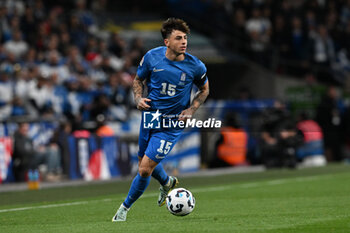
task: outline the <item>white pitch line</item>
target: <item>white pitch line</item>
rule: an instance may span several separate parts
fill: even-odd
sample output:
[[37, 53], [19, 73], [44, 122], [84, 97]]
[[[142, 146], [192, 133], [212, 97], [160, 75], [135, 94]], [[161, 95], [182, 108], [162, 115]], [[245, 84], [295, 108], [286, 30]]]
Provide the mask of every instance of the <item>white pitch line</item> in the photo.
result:
[[[320, 175], [318, 176], [313, 176], [302, 178], [300, 177], [294, 178], [278, 179], [270, 181], [263, 181], [259, 183], [256, 182], [241, 184], [226, 185], [213, 187], [201, 188], [197, 188], [191, 189], [191, 193], [222, 191], [230, 189], [234, 187], [239, 188], [249, 188], [269, 186], [283, 184], [290, 182], [300, 182], [316, 180], [322, 178], [328, 178], [333, 175]], [[38, 206], [33, 206], [0, 210], [0, 213], [20, 211], [36, 209], [41, 209], [58, 207], [78, 205], [83, 205], [92, 203], [97, 202], [102, 202], [115, 201], [115, 199], [109, 198], [98, 200], [84, 201], [65, 203], [57, 204], [53, 204]], [[158, 193], [146, 193], [141, 196], [141, 198], [146, 198], [158, 196]]]
[[249, 183], [237, 185], [241, 188], [252, 188], [261, 186], [261, 183], [255, 183], [257, 182], [253, 183]]
[[18, 208], [10, 209], [6, 209], [0, 210], [0, 213], [7, 212], [19, 211], [35, 209], [51, 208], [54, 207], [68, 206], [75, 205], [80, 205], [90, 203], [87, 201], [82, 201], [80, 202], [63, 203], [61, 204], [54, 204], [39, 206], [34, 206]]
[[270, 185], [276, 185], [285, 183], [285, 180], [277, 179], [279, 180], [275, 180], [269, 181], [265, 184]]
[[0, 210], [0, 213], [7, 212], [19, 211], [35, 209], [42, 209], [49, 208], [66, 206], [81, 205], [92, 203], [95, 202], [100, 202], [109, 201], [113, 200], [109, 198], [107, 199], [97, 200], [87, 201], [71, 202], [69, 203], [53, 204], [39, 206], [35, 206], [25, 207], [20, 208], [6, 209]]

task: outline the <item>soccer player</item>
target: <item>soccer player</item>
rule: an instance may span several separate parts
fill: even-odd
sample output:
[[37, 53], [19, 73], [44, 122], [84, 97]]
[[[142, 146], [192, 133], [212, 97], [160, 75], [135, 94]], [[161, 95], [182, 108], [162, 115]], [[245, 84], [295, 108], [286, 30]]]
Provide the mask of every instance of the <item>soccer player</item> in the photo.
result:
[[[160, 193], [158, 199], [158, 206], [164, 205], [167, 194], [178, 184], [178, 179], [172, 176], [168, 176], [160, 163], [167, 155], [171, 150], [178, 140], [183, 128], [148, 128], [146, 123], [145, 113], [152, 113], [153, 120], [161, 116], [177, 116], [176, 120], [185, 122], [190, 119], [195, 112], [205, 100], [209, 93], [209, 83], [206, 74], [206, 67], [198, 58], [186, 53], [187, 43], [187, 36], [190, 31], [189, 26], [183, 20], [174, 18], [169, 18], [162, 25], [161, 32], [165, 46], [155, 48], [147, 52], [142, 59], [139, 65], [133, 85], [134, 98], [138, 109], [142, 111], [142, 116], [139, 139], [139, 168], [138, 173], [132, 182], [129, 192], [125, 200], [121, 205], [112, 220], [113, 222], [118, 221], [125, 221], [129, 210], [133, 203], [143, 194], [150, 182], [151, 176], [160, 182]], [[191, 90], [194, 83], [199, 89], [192, 102], [190, 102]], [[147, 99], [142, 96], [144, 90], [143, 85], [145, 81], [148, 92]]]

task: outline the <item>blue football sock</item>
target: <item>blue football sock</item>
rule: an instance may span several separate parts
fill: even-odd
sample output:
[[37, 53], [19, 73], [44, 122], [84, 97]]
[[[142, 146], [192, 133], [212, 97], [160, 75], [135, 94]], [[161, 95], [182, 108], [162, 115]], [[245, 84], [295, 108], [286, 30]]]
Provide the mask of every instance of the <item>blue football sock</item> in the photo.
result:
[[123, 203], [124, 206], [128, 208], [130, 208], [135, 201], [141, 196], [148, 186], [150, 182], [151, 177], [142, 177], [138, 174], [137, 174], [132, 183], [128, 194], [127, 197]]
[[164, 186], [169, 181], [169, 177], [165, 171], [162, 165], [159, 163], [155, 168], [153, 171], [152, 176], [153, 177], [157, 180], [158, 180], [160, 184]]

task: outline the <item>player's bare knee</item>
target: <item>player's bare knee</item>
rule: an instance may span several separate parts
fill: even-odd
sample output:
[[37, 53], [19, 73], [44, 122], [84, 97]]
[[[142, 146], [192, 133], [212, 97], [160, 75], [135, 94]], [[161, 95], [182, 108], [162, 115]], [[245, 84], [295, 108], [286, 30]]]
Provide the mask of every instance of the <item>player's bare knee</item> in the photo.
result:
[[139, 169], [139, 173], [141, 177], [149, 177], [151, 174], [151, 169], [146, 167], [140, 167]]

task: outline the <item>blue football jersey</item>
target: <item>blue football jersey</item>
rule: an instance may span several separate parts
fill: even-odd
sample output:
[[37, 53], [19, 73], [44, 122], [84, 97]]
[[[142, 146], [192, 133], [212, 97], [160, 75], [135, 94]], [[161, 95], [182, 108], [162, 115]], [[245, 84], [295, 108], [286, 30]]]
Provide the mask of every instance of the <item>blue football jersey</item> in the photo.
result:
[[190, 106], [190, 100], [193, 83], [199, 87], [203, 85], [207, 82], [206, 69], [205, 65], [197, 58], [191, 54], [185, 53], [185, 59], [181, 61], [170, 61], [165, 55], [167, 48], [163, 46], [152, 49], [147, 52], [141, 61], [137, 71], [137, 74], [141, 80], [146, 80], [148, 94], [147, 98], [151, 99], [151, 102], [147, 103], [151, 106], [151, 110], [160, 110], [161, 113], [166, 114], [180, 114], [182, 111]]

